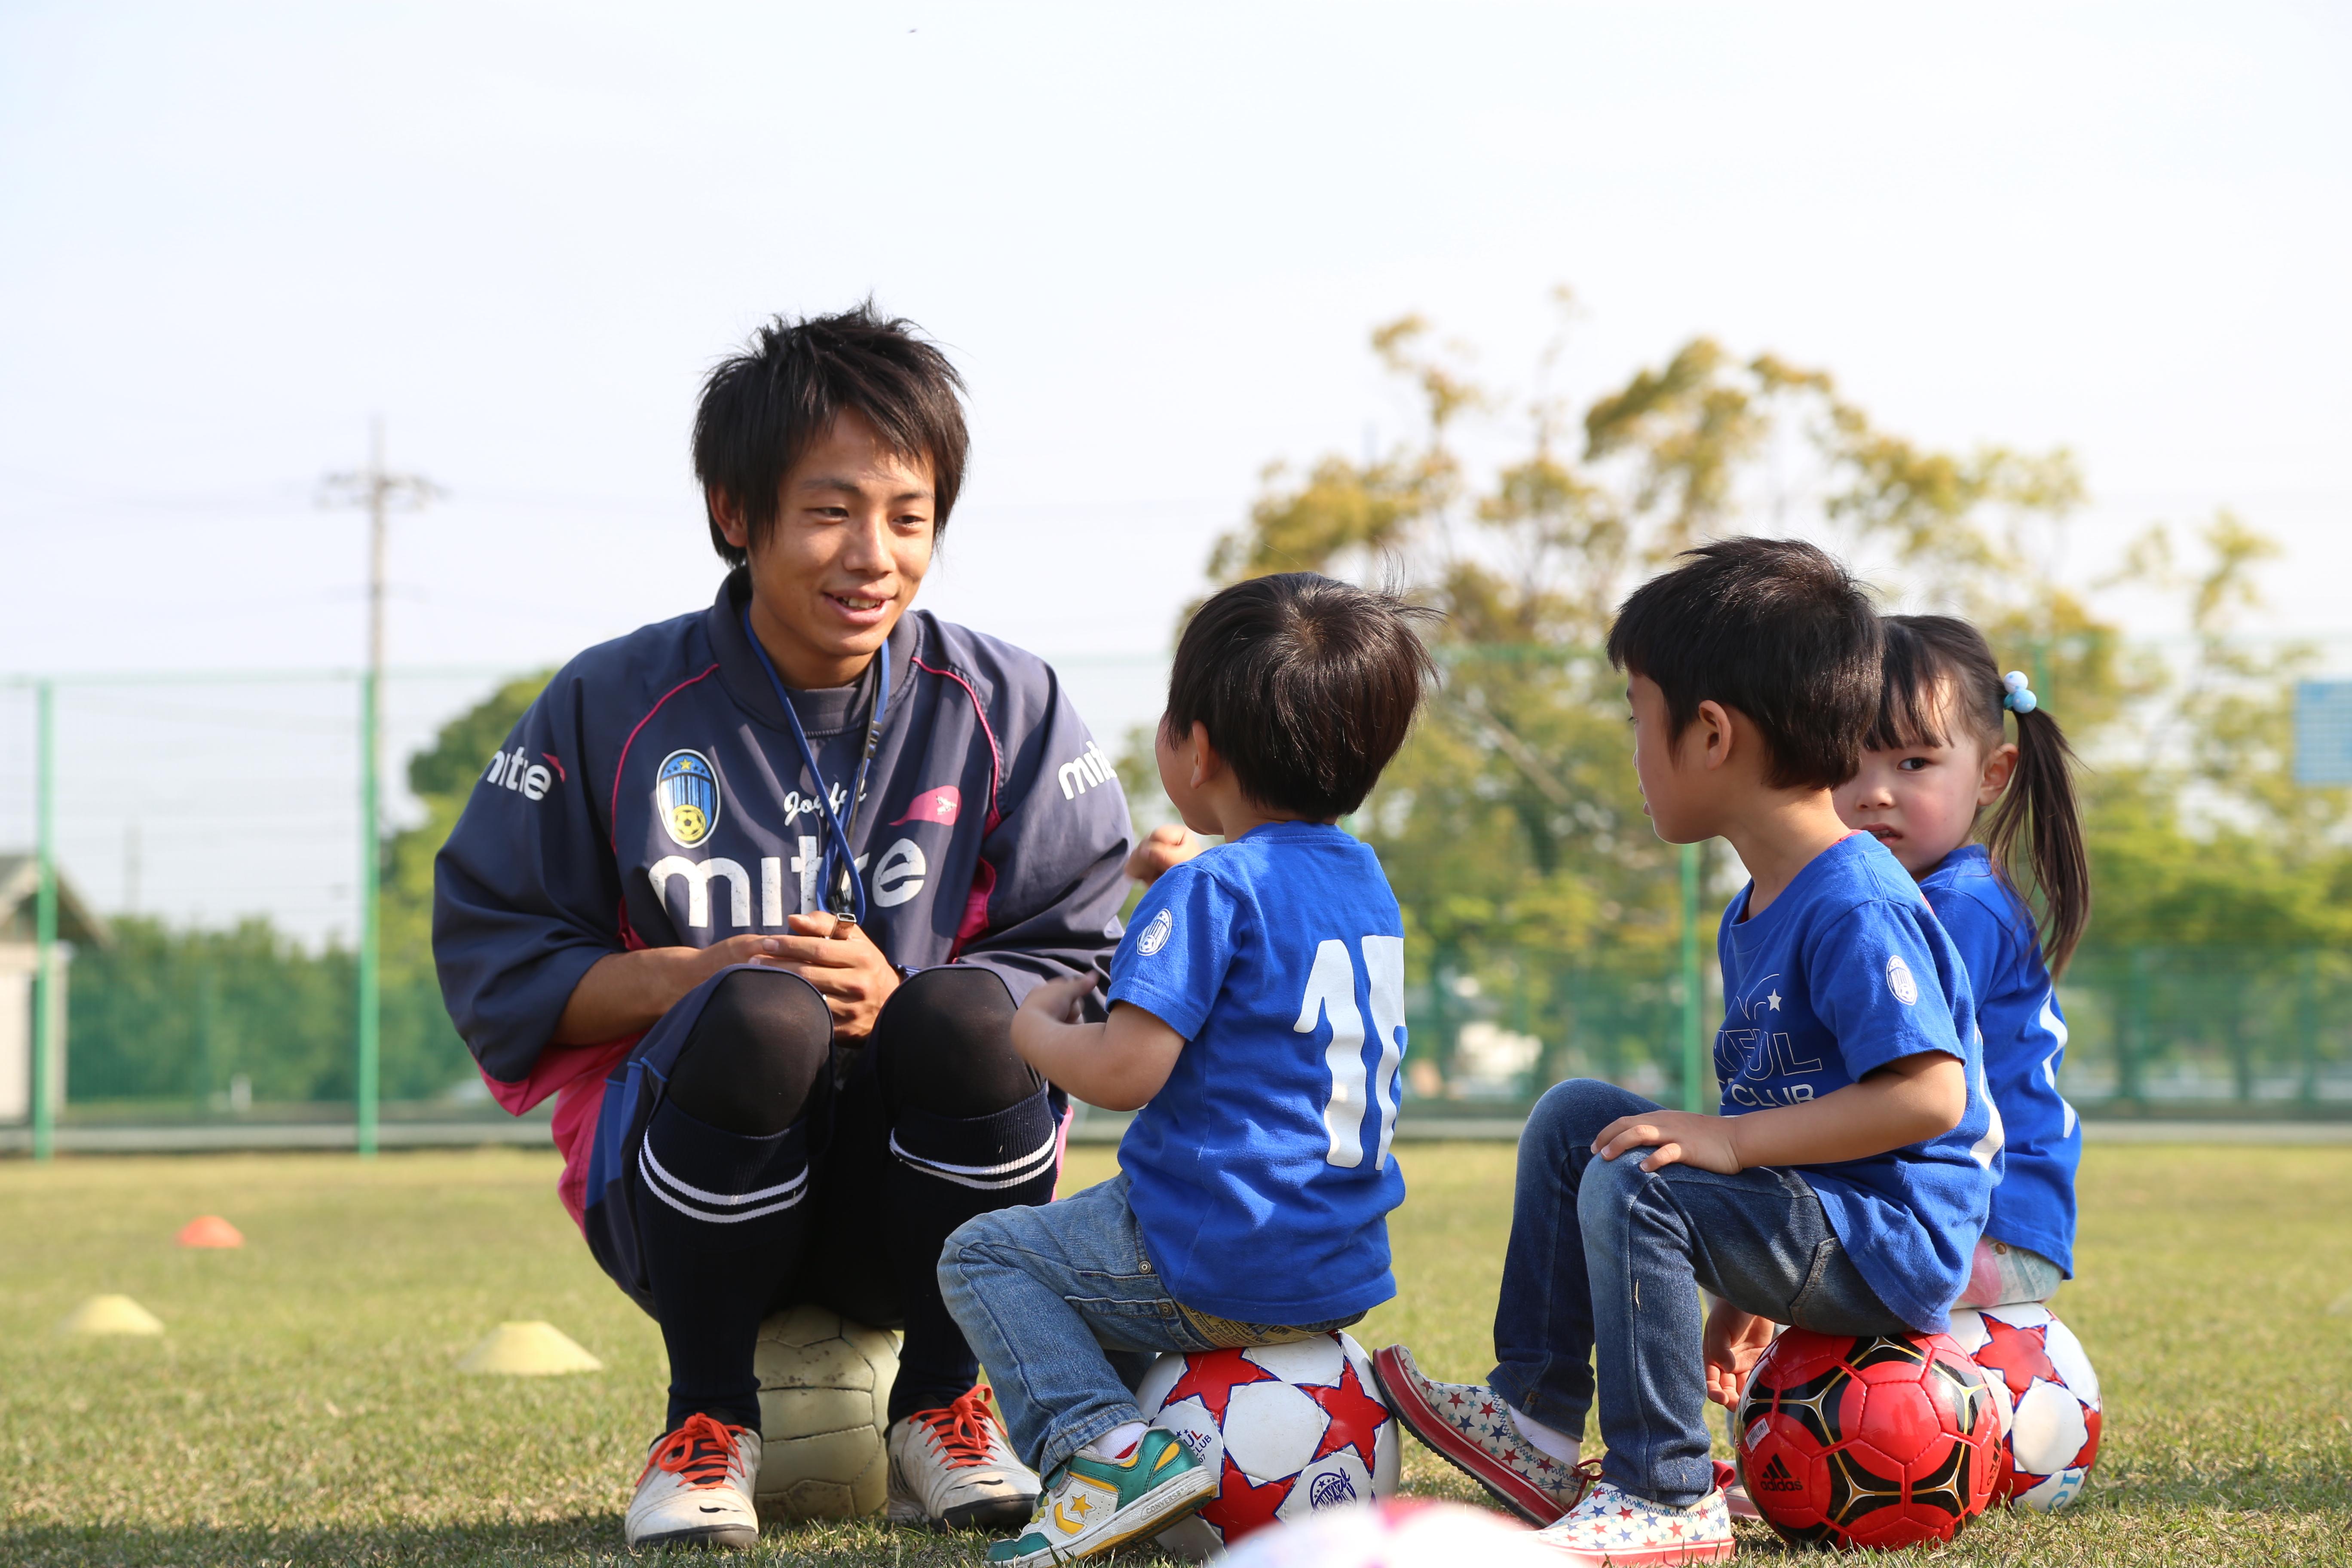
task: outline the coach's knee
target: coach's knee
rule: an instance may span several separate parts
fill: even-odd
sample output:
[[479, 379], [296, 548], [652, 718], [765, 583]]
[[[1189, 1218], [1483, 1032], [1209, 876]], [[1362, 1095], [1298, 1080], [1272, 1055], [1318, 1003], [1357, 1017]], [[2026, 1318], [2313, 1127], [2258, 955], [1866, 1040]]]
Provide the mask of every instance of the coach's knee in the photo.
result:
[[781, 970], [741, 968], [724, 974], [712, 990], [679, 1052], [667, 1091], [668, 1100], [687, 1114], [722, 1131], [761, 1138], [780, 1132], [802, 1115], [830, 1061], [832, 1028], [829, 1012], [821, 995], [800, 976]]
[[1005, 1110], [1041, 1092], [1045, 1084], [1013, 1048], [1009, 1031], [1015, 1006], [1003, 979], [992, 971], [975, 966], [951, 965], [921, 971], [904, 982], [887, 1002], [877, 1018], [870, 1044], [886, 1100], [894, 1110], [911, 1108], [947, 1120], [979, 1118]]

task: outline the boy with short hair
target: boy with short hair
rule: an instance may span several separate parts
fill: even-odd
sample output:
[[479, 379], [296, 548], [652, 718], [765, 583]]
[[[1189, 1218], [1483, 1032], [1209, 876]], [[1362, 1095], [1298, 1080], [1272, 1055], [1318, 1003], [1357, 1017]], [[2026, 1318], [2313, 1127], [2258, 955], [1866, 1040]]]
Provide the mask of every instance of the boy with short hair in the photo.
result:
[[1119, 1178], [1049, 1206], [1002, 1210], [967, 1223], [949, 1238], [939, 1269], [944, 1298], [992, 1376], [1017, 1450], [1045, 1477], [1034, 1516], [1021, 1535], [991, 1548], [991, 1563], [1022, 1568], [1097, 1554], [1156, 1533], [1215, 1497], [1219, 1481], [1173, 1434], [1145, 1426], [1131, 1390], [1153, 1354], [1287, 1342], [1340, 1328], [1394, 1294], [1383, 1216], [1403, 1199], [1403, 1179], [1388, 1155], [1404, 1037], [1402, 914], [1371, 850], [1335, 824], [1358, 807], [1404, 738], [1433, 664], [1411, 626], [1418, 612], [1395, 599], [1303, 572], [1259, 578], [1223, 590], [1198, 611], [1179, 643], [1156, 750], [1161, 781], [1189, 830], [1225, 839], [1214, 849], [1160, 837], [1136, 853], [1130, 871], [1152, 882], [1112, 960], [1106, 1023], [1077, 1022], [1087, 980], [1046, 982], [1013, 1016], [1014, 1047], [1043, 1077], [1097, 1106], [1138, 1112], [1121, 1144]]
[[[1522, 1134], [1512, 1229], [1495, 1325], [1498, 1363], [1485, 1386], [1435, 1383], [1397, 1345], [1373, 1358], [1390, 1403], [1417, 1436], [1542, 1530], [1538, 1539], [1580, 1565], [1720, 1561], [1735, 1548], [1703, 1414], [1709, 1396], [1727, 1405], [1778, 1321], [1844, 1335], [1944, 1331], [1996, 1183], [2001, 1130], [1986, 1095], [1967, 973], [1913, 879], [1877, 839], [1843, 826], [1830, 791], [1853, 774], [1878, 700], [1883, 628], [1864, 591], [1834, 560], [1802, 542], [1748, 538], [1705, 546], [1629, 597], [1609, 638], [1611, 660], [1628, 673], [1637, 773], [1658, 837], [1673, 844], [1725, 837], [1753, 878], [1725, 911], [1718, 942], [1727, 1016], [1715, 1044], [1721, 1115], [1674, 1112], [1604, 1082], [1567, 1081], [1546, 1094]], [[1596, 1352], [1603, 1460], [1580, 1462]], [[1702, 1329], [1698, 1286], [1718, 1298]]]

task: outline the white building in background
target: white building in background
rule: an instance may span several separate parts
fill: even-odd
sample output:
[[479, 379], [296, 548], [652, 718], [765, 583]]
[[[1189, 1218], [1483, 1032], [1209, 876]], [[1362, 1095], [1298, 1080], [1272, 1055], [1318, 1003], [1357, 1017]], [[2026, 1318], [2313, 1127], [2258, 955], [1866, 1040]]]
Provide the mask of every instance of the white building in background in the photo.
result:
[[[33, 856], [0, 854], [0, 1125], [30, 1121], [34, 980], [37, 968], [35, 924], [37, 865]], [[107, 945], [111, 940], [103, 921], [89, 910], [62, 876], [58, 880], [57, 944], [52, 951], [53, 984], [49, 989], [57, 1070], [49, 1087], [51, 1110], [61, 1110], [65, 1099], [66, 1064], [67, 978], [73, 945]]]

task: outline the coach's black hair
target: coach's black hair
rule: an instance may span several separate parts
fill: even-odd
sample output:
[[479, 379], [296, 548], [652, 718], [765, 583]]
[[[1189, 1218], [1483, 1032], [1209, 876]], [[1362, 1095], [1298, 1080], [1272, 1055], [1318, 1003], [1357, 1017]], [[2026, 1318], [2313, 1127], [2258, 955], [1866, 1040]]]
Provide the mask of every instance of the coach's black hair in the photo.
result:
[[1355, 811], [1405, 739], [1427, 681], [1437, 669], [1412, 623], [1435, 616], [1433, 610], [1308, 572], [1257, 577], [1225, 588], [1202, 605], [1183, 631], [1174, 658], [1163, 725], [1179, 740], [1199, 721], [1251, 801], [1320, 822]]
[[961, 398], [963, 382], [943, 353], [906, 320], [881, 317], [869, 300], [846, 312], [793, 321], [778, 315], [757, 331], [745, 350], [718, 363], [705, 382], [691, 440], [695, 471], [703, 487], [713, 548], [731, 564], [741, 564], [748, 552], [727, 543], [710, 501], [722, 494], [742, 512], [753, 542], [762, 542], [777, 520], [782, 482], [801, 456], [847, 409], [862, 415], [898, 456], [929, 463], [935, 505], [934, 537], [943, 531], [961, 487], [969, 450]]
[[1675, 744], [1706, 700], [1738, 710], [1756, 725], [1769, 754], [1764, 783], [1776, 789], [1832, 788], [1853, 777], [1880, 694], [1883, 625], [1864, 587], [1831, 555], [1802, 541], [1744, 537], [1701, 546], [1684, 553], [1685, 563], [1640, 586], [1622, 605], [1606, 646], [1612, 665], [1655, 682], [1663, 692]]
[[[2092, 879], [2072, 773], [2074, 754], [2057, 722], [2038, 706], [2032, 711], [2015, 714], [2019, 752], [2016, 769], [1992, 812], [1984, 840], [1994, 867], [2014, 881], [2019, 866], [2041, 899], [2040, 933], [2046, 964], [2054, 977], [2062, 973], [2089, 924]], [[1958, 618], [1935, 616], [1887, 616], [1882, 701], [1864, 744], [1884, 751], [1954, 745], [1953, 728], [1961, 726], [1987, 754], [2004, 743], [2005, 687], [1990, 646], [1976, 626]]]

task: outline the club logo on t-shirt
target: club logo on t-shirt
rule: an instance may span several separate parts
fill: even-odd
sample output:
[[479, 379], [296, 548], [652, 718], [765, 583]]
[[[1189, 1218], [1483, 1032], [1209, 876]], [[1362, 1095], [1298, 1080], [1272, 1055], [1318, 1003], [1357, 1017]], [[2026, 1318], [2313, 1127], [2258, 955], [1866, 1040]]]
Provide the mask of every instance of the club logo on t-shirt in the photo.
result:
[[679, 847], [691, 848], [704, 842], [716, 827], [721, 803], [714, 767], [701, 752], [683, 748], [664, 758], [657, 770], [656, 795], [658, 817], [666, 832]]
[[1916, 983], [1903, 957], [1898, 954], [1888, 956], [1885, 965], [1885, 976], [1891, 991], [1898, 1002], [1906, 1006], [1916, 1004], [1919, 994]]
[[1156, 954], [1164, 947], [1171, 933], [1173, 922], [1171, 910], [1162, 908], [1138, 935], [1137, 950], [1140, 955], [1148, 957]]

